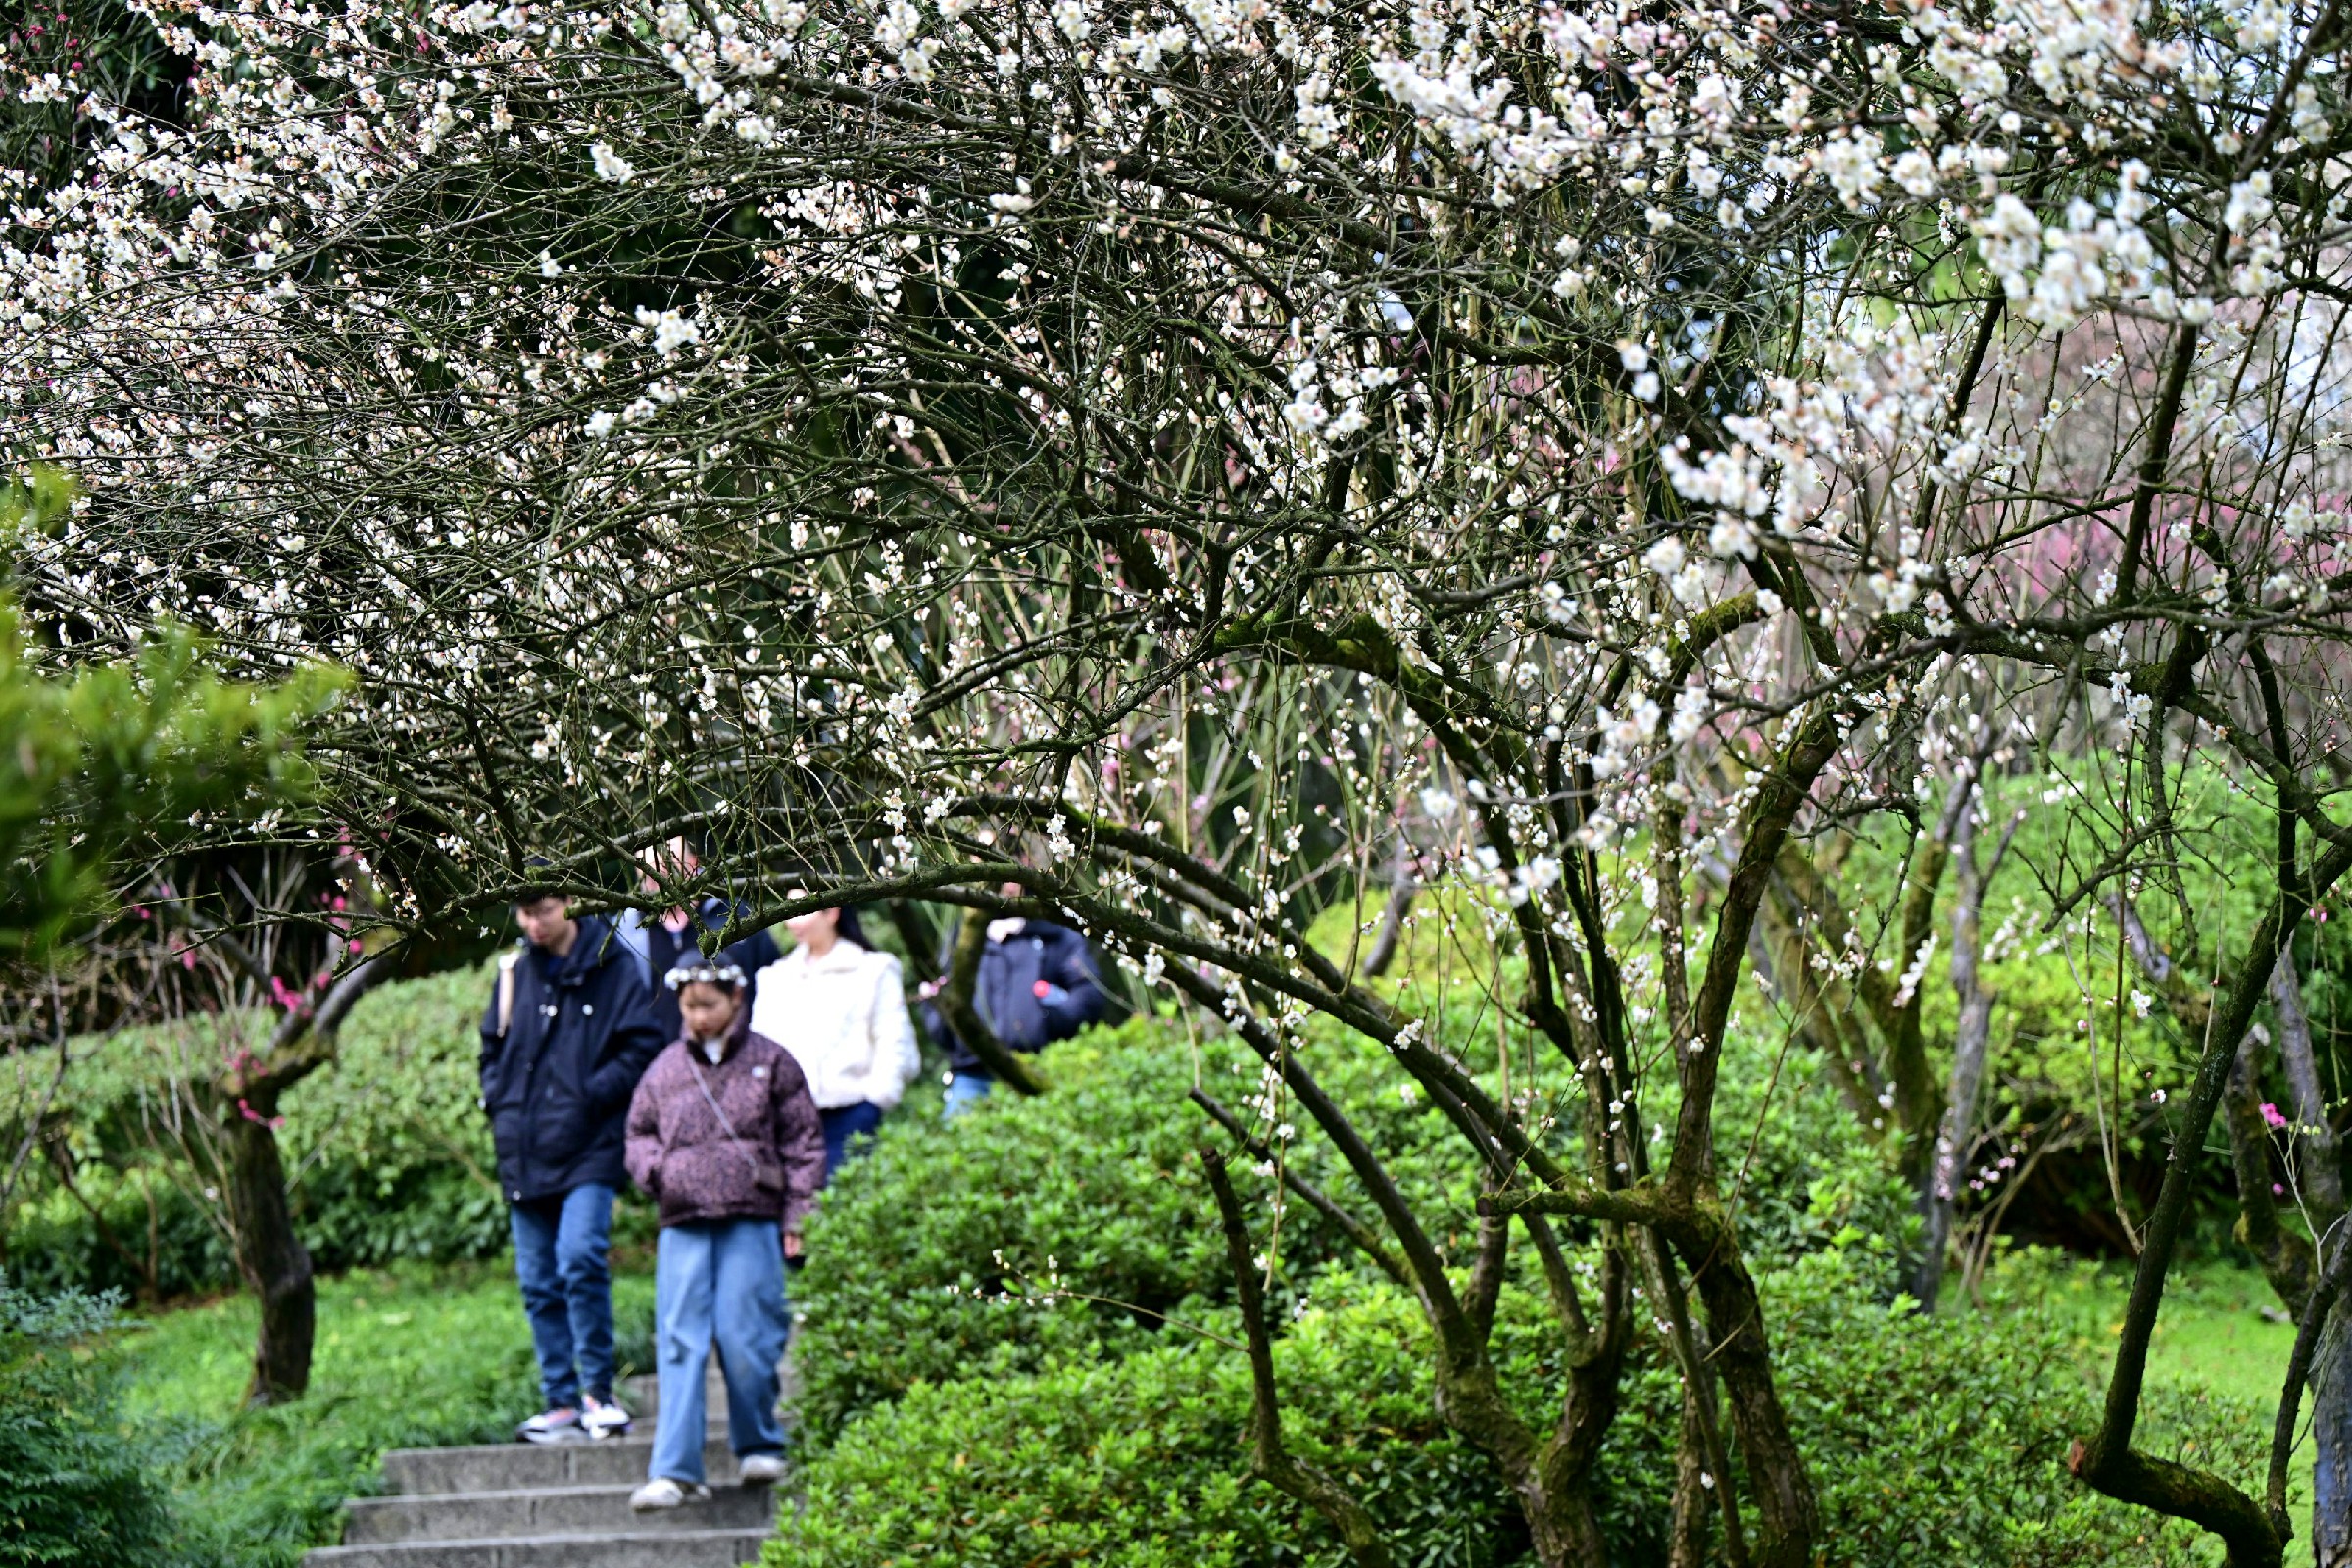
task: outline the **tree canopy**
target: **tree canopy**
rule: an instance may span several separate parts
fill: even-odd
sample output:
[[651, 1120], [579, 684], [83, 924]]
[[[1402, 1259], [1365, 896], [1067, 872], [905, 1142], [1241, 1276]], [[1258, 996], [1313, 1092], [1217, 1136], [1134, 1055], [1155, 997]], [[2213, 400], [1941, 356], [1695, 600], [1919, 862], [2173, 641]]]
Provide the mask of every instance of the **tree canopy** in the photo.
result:
[[[2207, 1016], [2101, 1424], [2074, 1461], [2089, 1485], [2213, 1529], [2240, 1564], [2278, 1562], [2283, 1521], [2218, 1477], [2132, 1448], [2147, 1345], [2203, 1141], [2296, 926], [2352, 864], [2342, 810], [2344, 29], [2333, 6], [1569, 5], [1230, 0], [1114, 9], [1090, 0], [311, 7], [261, 0], [236, 11], [158, 8], [167, 40], [200, 65], [185, 124], [93, 101], [104, 148], [11, 228], [0, 433], [85, 475], [92, 505], [27, 552], [26, 604], [43, 633], [119, 645], [163, 603], [255, 669], [323, 656], [356, 672], [320, 765], [324, 796], [410, 925], [486, 909], [550, 880], [591, 904], [631, 902], [640, 855], [684, 835], [702, 856], [664, 894], [731, 887], [766, 921], [854, 898], [903, 896], [1074, 918], [1143, 977], [1226, 1019], [1266, 1061], [1259, 1149], [1301, 1112], [1348, 1155], [1363, 1248], [1419, 1299], [1439, 1342], [1441, 1408], [1503, 1468], [1545, 1563], [1601, 1560], [1586, 1481], [1613, 1415], [1629, 1336], [1661, 1322], [1689, 1387], [1687, 1519], [1738, 1562], [1810, 1562], [1819, 1522], [1716, 1161], [1717, 1066], [1756, 953], [1802, 933], [1768, 1004], [1817, 1017], [1823, 984], [1861, 992], [1907, 1136], [1925, 1150], [1973, 1084], [1928, 1077], [1916, 1009], [1933, 904], [1867, 937], [1802, 889], [1838, 834], [1896, 831], [1931, 901], [1948, 858], [1979, 902], [1980, 779], [2013, 765], [2054, 774], [2032, 933], [2089, 960], [2102, 906], [2194, 967]], [[1547, 1050], [1503, 1083], [1468, 1063], [1485, 1045], [1304, 940], [1396, 865], [1463, 889], [1497, 1008]], [[1378, 1039], [1490, 1167], [1474, 1255], [1458, 1267], [1315, 1078], [1298, 1027], [1317, 1014]], [[1497, 1389], [1486, 1342], [1514, 1246], [1544, 1270], [1576, 1374], [1555, 1421], [1534, 1427]], [[2180, 876], [2218, 829], [2182, 806], [2189, 771], [2217, 770], [2267, 813], [2256, 914], [2208, 920]], [[1561, 1226], [1611, 1239], [1595, 1277], [1562, 1264]]]

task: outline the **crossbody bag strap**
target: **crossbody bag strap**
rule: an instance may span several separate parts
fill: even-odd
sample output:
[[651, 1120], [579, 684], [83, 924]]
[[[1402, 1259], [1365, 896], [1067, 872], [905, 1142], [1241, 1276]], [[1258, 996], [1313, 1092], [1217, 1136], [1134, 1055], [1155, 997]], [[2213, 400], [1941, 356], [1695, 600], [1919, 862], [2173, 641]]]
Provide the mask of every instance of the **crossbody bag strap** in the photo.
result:
[[712, 1094], [703, 1074], [701, 1064], [692, 1060], [690, 1048], [689, 1066], [695, 1082], [707, 1104], [711, 1110], [739, 1154], [747, 1162], [756, 1182], [760, 1173], [759, 1162]]

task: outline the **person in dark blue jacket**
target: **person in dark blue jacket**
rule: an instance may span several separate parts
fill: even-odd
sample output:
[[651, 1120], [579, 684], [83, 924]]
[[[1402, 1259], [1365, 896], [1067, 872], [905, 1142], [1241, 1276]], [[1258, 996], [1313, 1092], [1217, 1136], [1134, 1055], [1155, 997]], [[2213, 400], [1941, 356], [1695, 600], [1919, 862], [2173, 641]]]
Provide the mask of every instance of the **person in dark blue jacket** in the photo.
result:
[[[746, 918], [753, 912], [750, 905], [713, 896], [703, 897], [691, 917], [683, 907], [663, 911], [624, 910], [614, 923], [615, 935], [635, 955], [643, 967], [654, 1020], [664, 1044], [684, 1034], [677, 997], [663, 981], [672, 969], [689, 960], [702, 958], [702, 938], [722, 933], [731, 918]], [[727, 946], [716, 955], [717, 962], [734, 964], [752, 979], [741, 1000], [747, 1016], [757, 994], [756, 975], [783, 956], [773, 931], [763, 929]], [[699, 858], [684, 838], [674, 838], [650, 856], [641, 884], [645, 893], [660, 894], [662, 885], [658, 870], [690, 877], [700, 866]]]
[[499, 1180], [509, 1203], [517, 1273], [541, 1372], [544, 1409], [516, 1429], [522, 1441], [549, 1443], [614, 1435], [627, 1429], [630, 1417], [612, 1397], [614, 1369], [608, 1244], [612, 1207], [622, 1181], [626, 1111], [639, 1079], [665, 1043], [653, 1021], [639, 964], [602, 917], [571, 918], [565, 899], [549, 895], [515, 906], [524, 941], [501, 959], [496, 989], [481, 1025], [481, 1102], [492, 1123]]
[[[702, 900], [692, 919], [683, 908], [660, 913], [626, 910], [616, 923], [615, 935], [641, 961], [648, 979], [652, 1019], [665, 1044], [685, 1033], [677, 997], [662, 981], [673, 968], [702, 959], [701, 938], [721, 933], [731, 919], [750, 915], [750, 906], [739, 903], [731, 912], [727, 901], [712, 895]], [[750, 978], [741, 1000], [747, 1014], [756, 993], [756, 975], [782, 957], [780, 943], [771, 931], [763, 929], [719, 950], [714, 961], [739, 967]]]
[[[1052, 922], [1015, 918], [991, 921], [974, 987], [974, 1008], [1002, 1044], [1017, 1052], [1035, 1053], [1048, 1044], [1070, 1037], [1104, 1015], [1109, 1005], [1090, 947], [1081, 933]], [[926, 1028], [950, 1057], [945, 1114], [953, 1117], [990, 1093], [995, 1078], [979, 1057], [949, 1026], [934, 1003], [926, 1000], [922, 1011]], [[1022, 896], [1025, 890], [1011, 883], [1003, 890], [1007, 898]], [[952, 930], [941, 960], [943, 970], [954, 947]], [[925, 999], [937, 995], [937, 981], [923, 987]]]

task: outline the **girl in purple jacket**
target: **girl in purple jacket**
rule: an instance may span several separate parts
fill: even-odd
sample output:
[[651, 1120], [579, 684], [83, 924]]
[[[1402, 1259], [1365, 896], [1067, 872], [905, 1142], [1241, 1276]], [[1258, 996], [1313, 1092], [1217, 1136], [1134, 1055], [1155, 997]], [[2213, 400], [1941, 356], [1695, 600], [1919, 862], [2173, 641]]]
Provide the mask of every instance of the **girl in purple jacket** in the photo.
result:
[[714, 1338], [723, 1360], [731, 1442], [744, 1485], [770, 1485], [781, 1477], [784, 1434], [778, 1412], [778, 1369], [788, 1334], [783, 1261], [801, 1254], [801, 1228], [823, 1182], [825, 1152], [818, 1112], [795, 1058], [775, 1042], [749, 1030], [742, 969], [694, 957], [664, 977], [678, 997], [685, 1033], [659, 1055], [637, 1086], [625, 1128], [629, 1175], [658, 1204], [657, 1343], [660, 1402], [649, 1479], [630, 1499], [637, 1511], [668, 1509], [710, 1496], [704, 1480], [705, 1368]]

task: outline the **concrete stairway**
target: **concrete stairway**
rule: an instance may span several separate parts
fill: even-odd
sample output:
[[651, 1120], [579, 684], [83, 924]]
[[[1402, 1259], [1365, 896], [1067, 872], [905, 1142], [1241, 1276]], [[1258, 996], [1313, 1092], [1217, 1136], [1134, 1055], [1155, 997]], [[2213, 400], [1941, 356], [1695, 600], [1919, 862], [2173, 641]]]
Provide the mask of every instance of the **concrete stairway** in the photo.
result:
[[348, 1502], [343, 1545], [311, 1551], [305, 1568], [707, 1568], [756, 1562], [773, 1520], [773, 1491], [740, 1487], [725, 1435], [725, 1397], [714, 1355], [707, 1387], [708, 1434], [705, 1461], [713, 1500], [665, 1513], [638, 1515], [628, 1507], [629, 1493], [646, 1478], [659, 1396], [651, 1378], [635, 1380], [623, 1397], [637, 1420], [629, 1438], [547, 1446], [519, 1444], [392, 1451], [383, 1458], [386, 1494]]

